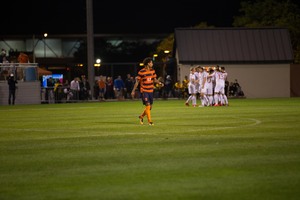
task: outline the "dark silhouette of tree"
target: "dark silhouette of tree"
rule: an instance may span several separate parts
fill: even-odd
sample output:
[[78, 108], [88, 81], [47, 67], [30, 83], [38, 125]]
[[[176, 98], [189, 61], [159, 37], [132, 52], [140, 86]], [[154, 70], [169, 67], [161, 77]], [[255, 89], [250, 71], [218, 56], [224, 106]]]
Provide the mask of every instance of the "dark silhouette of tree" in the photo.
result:
[[[158, 54], [158, 56], [157, 60], [159, 61], [164, 59], [165, 55], [164, 51], [167, 50], [173, 51], [174, 39], [174, 33], [172, 33], [165, 38], [157, 45], [156, 50], [156, 51], [152, 53], [154, 53]], [[193, 27], [193, 28], [197, 28], [201, 29], [202, 28], [212, 28], [215, 26], [211, 26], [209, 25], [205, 22], [201, 22]]]
[[233, 26], [238, 27], [247, 27], [251, 28], [268, 27], [277, 27], [286, 28], [290, 31], [292, 46], [294, 53], [294, 59], [295, 63], [300, 63], [300, 11], [298, 5], [297, 5], [289, 0], [262, 0], [260, 1], [251, 2], [249, 1], [241, 2], [241, 6], [240, 11], [243, 14], [240, 16], [235, 16], [234, 19]]

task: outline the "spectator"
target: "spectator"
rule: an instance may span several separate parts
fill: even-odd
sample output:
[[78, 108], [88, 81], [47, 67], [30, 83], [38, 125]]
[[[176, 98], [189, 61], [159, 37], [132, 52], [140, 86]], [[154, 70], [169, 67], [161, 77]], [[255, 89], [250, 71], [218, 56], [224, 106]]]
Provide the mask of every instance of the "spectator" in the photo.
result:
[[74, 97], [71, 99], [75, 100], [79, 100], [79, 92], [80, 88], [79, 83], [79, 79], [80, 78], [76, 77], [70, 82], [70, 91], [71, 91], [73, 95], [72, 97]]
[[164, 91], [163, 98], [166, 99], [175, 95], [173, 95], [174, 93], [173, 91], [174, 87], [173, 89], [174, 84], [172, 80], [170, 75], [167, 75], [166, 78], [164, 85]]
[[125, 82], [124, 95], [126, 99], [132, 98], [131, 97], [131, 92], [133, 88], [134, 84], [134, 78], [129, 74], [127, 74], [127, 79], [126, 77]]
[[79, 82], [80, 92], [80, 99], [82, 100], [86, 100], [91, 99], [91, 90], [90, 85], [85, 76], [86, 75], [82, 75], [81, 77], [81, 81]]
[[189, 94], [188, 88], [189, 80], [188, 76], [186, 75], [183, 81], [182, 82], [184, 92], [183, 93], [183, 97], [184, 99], [188, 98]]
[[101, 75], [99, 80], [97, 84], [98, 88], [98, 93], [99, 101], [103, 101], [105, 100], [106, 86], [105, 77], [104, 77]]
[[229, 89], [229, 96], [233, 96], [237, 97], [242, 96], [240, 97], [244, 96], [244, 92], [243, 92], [241, 87], [240, 84], [239, 84], [237, 79], [236, 78], [234, 82], [230, 82]]
[[14, 74], [10, 74], [10, 75], [7, 81], [9, 86], [9, 91], [8, 104], [10, 105], [14, 105], [15, 103], [15, 97], [16, 87], [17, 89], [16, 84], [18, 83], [17, 80], [14, 79]]
[[125, 85], [120, 75], [117, 77], [118, 78], [114, 80], [114, 87], [115, 95], [118, 100], [123, 100], [124, 98], [124, 91]]
[[106, 94], [105, 92], [106, 99], [113, 99], [115, 98], [114, 93], [114, 89], [113, 91], [114, 86], [113, 81], [111, 77], [107, 77], [106, 86]]
[[47, 99], [48, 103], [54, 103], [55, 99], [54, 92], [54, 88], [55, 84], [53, 78], [51, 77], [50, 76], [47, 80], [46, 96], [46, 101]]
[[175, 82], [174, 86], [175, 90], [175, 97], [179, 98], [177, 99], [183, 98], [183, 85], [180, 81], [176, 81], [178, 82]]

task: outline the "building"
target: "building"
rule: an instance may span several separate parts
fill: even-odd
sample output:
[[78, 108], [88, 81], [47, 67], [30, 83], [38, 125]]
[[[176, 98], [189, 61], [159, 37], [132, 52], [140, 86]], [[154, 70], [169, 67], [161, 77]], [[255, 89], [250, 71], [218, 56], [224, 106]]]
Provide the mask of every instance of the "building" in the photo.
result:
[[[16, 104], [34, 104], [41, 101], [41, 83], [42, 75], [51, 74], [63, 74], [63, 81], [68, 80], [69, 82], [75, 77], [79, 77], [82, 75], [88, 75], [87, 59], [85, 55], [80, 58], [74, 56], [80, 48], [85, 53], [84, 45], [86, 47], [87, 34], [61, 35], [53, 35], [46, 34], [42, 35], [0, 35], [0, 46], [5, 52], [6, 56], [9, 56], [10, 60], [10, 65], [18, 65], [17, 58], [21, 52], [29, 55], [29, 61], [36, 70], [36, 75], [34, 80], [31, 80], [20, 78], [19, 85], [19, 89], [17, 95]], [[104, 61], [103, 63], [95, 65], [95, 76], [99, 76], [101, 74], [114, 77], [121, 74], [123, 78], [129, 72], [136, 72], [140, 62], [115, 63], [105, 62], [105, 57], [100, 59]], [[128, 35], [112, 34], [94, 34], [95, 39], [104, 38], [112, 45], [116, 45], [121, 43], [124, 41], [138, 41], [147, 43], [151, 43], [159, 41], [167, 35], [161, 34], [138, 35], [132, 34]], [[7, 105], [7, 87], [6, 78], [8, 75], [7, 70], [1, 70], [8, 67], [0, 65], [0, 105]], [[25, 69], [21, 71], [25, 74], [30, 71]], [[29, 88], [34, 88], [34, 91], [28, 91]], [[33, 93], [36, 95], [29, 95]]]
[[204, 66], [224, 66], [229, 75], [228, 81], [233, 82], [236, 78], [241, 86], [247, 98], [258, 98], [287, 97], [294, 96], [300, 94], [299, 90], [296, 86], [299, 81], [295, 83], [296, 79], [291, 72], [299, 71], [300, 66], [293, 65], [293, 54], [290, 37], [288, 29], [282, 28], [221, 28], [205, 29], [183, 28], [179, 28], [175, 30], [175, 39], [174, 50], [177, 63], [177, 75], [179, 80], [183, 80], [185, 76], [189, 74], [190, 67], [199, 65]]

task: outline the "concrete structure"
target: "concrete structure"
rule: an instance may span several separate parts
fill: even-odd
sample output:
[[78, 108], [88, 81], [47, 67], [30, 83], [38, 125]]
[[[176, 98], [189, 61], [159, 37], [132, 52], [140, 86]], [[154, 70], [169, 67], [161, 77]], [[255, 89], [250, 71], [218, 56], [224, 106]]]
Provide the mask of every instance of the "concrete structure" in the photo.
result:
[[1, 62], [0, 67], [1, 74], [0, 75], [0, 105], [8, 105], [9, 86], [7, 80], [9, 74], [13, 73], [15, 78], [17, 81], [16, 97], [15, 104], [41, 104], [41, 83], [38, 78], [40, 73], [38, 69], [37, 63], [16, 63], [2, 64]]
[[[18, 81], [16, 92], [16, 94], [15, 105], [34, 104], [41, 104], [41, 90], [40, 83], [39, 81], [29, 82]], [[7, 82], [0, 81], [0, 105], [8, 105], [8, 94], [9, 94], [8, 90], [8, 86]]]

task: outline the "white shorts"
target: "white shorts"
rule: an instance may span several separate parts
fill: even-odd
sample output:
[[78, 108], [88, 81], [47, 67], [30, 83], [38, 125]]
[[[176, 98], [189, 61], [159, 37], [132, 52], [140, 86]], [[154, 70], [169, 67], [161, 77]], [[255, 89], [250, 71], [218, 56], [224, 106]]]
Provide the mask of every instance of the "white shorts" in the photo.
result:
[[212, 84], [206, 84], [205, 86], [206, 94], [209, 95], [213, 95], [213, 88]]
[[224, 94], [225, 92], [224, 85], [216, 85], [214, 91], [216, 93]]
[[195, 85], [191, 84], [188, 85], [188, 90], [189, 94], [196, 94], [197, 90], [196, 92], [196, 88]]

